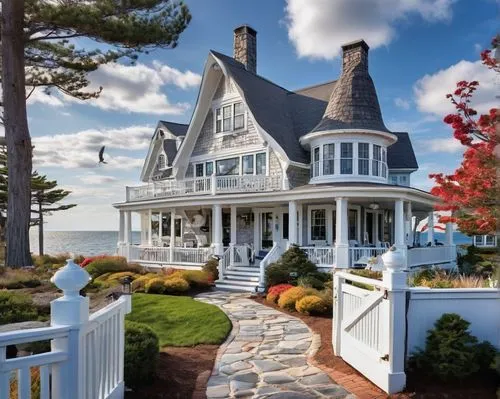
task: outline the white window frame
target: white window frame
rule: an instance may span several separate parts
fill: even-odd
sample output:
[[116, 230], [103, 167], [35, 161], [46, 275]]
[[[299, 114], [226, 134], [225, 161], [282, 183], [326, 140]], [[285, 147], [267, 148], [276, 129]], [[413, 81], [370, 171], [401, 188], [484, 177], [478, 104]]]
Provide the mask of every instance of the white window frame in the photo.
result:
[[[248, 115], [246, 106], [242, 99], [233, 97], [232, 98], [221, 100], [223, 101], [213, 102], [212, 106], [213, 120], [213, 130], [214, 134], [218, 135], [222, 135], [233, 134], [233, 133], [243, 131], [247, 129], [247, 119]], [[230, 114], [229, 121], [230, 125], [229, 130], [224, 130], [224, 122], [223, 109], [226, 107], [230, 107]], [[234, 122], [235, 116], [239, 115], [243, 115], [243, 127], [235, 129], [234, 126]], [[241, 103], [243, 108], [243, 113], [241, 114], [235, 115], [235, 107], [237, 103]], [[217, 131], [217, 121], [221, 121], [221, 131]], [[217, 111], [220, 110], [220, 117], [217, 116]]]
[[[328, 204], [320, 204], [316, 205], [311, 205], [307, 206], [307, 241], [308, 245], [316, 244], [320, 241], [312, 240], [312, 210], [324, 209], [326, 213], [326, 241], [328, 245], [334, 245], [333, 234], [332, 228], [334, 224], [333, 215], [333, 211], [336, 211], [336, 206]], [[356, 225], [355, 229], [356, 233], [356, 240], [361, 244], [361, 222], [362, 224], [361, 215], [361, 206], [359, 205], [351, 204], [348, 206], [348, 210], [352, 210], [356, 212]]]
[[[269, 157], [265, 150], [255, 152], [230, 156], [227, 156], [204, 160], [203, 162], [199, 162], [193, 163], [193, 178], [207, 177], [211, 177], [206, 174], [206, 163], [212, 163], [213, 167], [213, 173], [217, 174], [217, 161], [221, 161], [229, 159], [239, 158], [239, 171], [238, 175], [229, 175], [232, 176], [269, 176]], [[253, 174], [243, 174], [243, 157], [247, 156], [252, 156], [253, 160]], [[266, 162], [265, 174], [257, 174], [257, 154], [264, 154]], [[203, 165], [203, 176], [196, 176], [196, 169], [197, 165]]]
[[[168, 159], [164, 151], [160, 151], [160, 152], [157, 157], [158, 170], [162, 171], [168, 169]], [[159, 163], [161, 155], [162, 157], [163, 155], [165, 162], [163, 167], [160, 167]]]

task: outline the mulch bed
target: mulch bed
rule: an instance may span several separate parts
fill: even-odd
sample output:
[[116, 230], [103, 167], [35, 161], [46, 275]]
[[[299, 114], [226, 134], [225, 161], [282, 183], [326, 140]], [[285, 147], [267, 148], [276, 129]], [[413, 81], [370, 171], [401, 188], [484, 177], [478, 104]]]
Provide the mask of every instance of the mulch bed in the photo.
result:
[[[389, 398], [394, 399], [491, 399], [497, 398], [496, 391], [498, 383], [498, 377], [493, 374], [480, 379], [469, 379], [460, 383], [446, 384], [429, 381], [419, 375], [407, 374], [407, 390], [401, 394], [388, 395], [369, 381], [356, 370], [333, 353], [332, 340], [332, 319], [328, 317], [309, 316], [295, 312], [289, 312], [280, 308], [275, 304], [269, 303], [262, 297], [256, 297], [251, 298], [259, 303], [299, 318], [307, 324], [313, 331], [321, 335], [321, 346], [312, 359], [315, 364], [331, 375], [334, 380], [355, 394], [361, 399]], [[348, 377], [338, 378], [339, 373]]]
[[217, 345], [199, 345], [192, 347], [166, 347], [162, 348], [160, 355], [157, 372], [157, 377], [152, 385], [142, 388], [137, 393], [129, 392], [125, 395], [126, 399], [189, 399], [193, 398], [200, 399], [205, 398], [206, 384], [211, 373], [219, 346]]

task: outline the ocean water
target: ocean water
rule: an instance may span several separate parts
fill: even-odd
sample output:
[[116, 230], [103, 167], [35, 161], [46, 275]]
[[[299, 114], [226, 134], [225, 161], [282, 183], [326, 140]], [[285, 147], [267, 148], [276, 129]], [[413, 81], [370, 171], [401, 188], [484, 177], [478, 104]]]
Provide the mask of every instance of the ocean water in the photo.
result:
[[[49, 254], [70, 253], [74, 255], [80, 255], [90, 256], [102, 254], [109, 254], [111, 255], [115, 253], [118, 239], [118, 231], [46, 231], [44, 234], [44, 253]], [[38, 239], [38, 230], [33, 228], [30, 232], [30, 243], [31, 251], [35, 254], [39, 254]], [[133, 243], [140, 243], [140, 232], [133, 231], [132, 234]]]
[[[114, 254], [116, 250], [116, 246], [118, 239], [118, 231], [45, 231], [44, 245], [46, 254], [72, 253], [74, 255], [81, 255], [90, 256], [102, 254]], [[38, 230], [34, 229], [30, 231], [30, 237], [31, 251], [38, 255]], [[472, 244], [472, 239], [459, 232], [454, 232], [454, 242], [457, 244]], [[132, 235], [133, 243], [140, 243], [140, 232], [133, 231]], [[441, 242], [444, 242], [444, 233], [435, 233], [434, 238]], [[427, 241], [427, 233], [421, 235], [420, 241], [423, 246]]]

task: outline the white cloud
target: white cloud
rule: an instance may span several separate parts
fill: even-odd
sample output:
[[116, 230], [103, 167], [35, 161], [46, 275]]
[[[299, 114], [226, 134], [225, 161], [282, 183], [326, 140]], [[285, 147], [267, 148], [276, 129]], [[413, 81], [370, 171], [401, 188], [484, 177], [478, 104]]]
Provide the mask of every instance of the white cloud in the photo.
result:
[[88, 175], [79, 176], [80, 180], [85, 184], [98, 184], [96, 185], [102, 184], [106, 184], [113, 183], [117, 181], [117, 178], [113, 176], [105, 175], [92, 174], [88, 174]]
[[113, 63], [101, 66], [97, 71], [90, 73], [88, 77], [91, 83], [87, 89], [89, 91], [97, 91], [101, 86], [103, 90], [98, 98], [82, 101], [55, 91], [50, 96], [39, 88], [34, 92], [28, 101], [32, 103], [42, 103], [52, 106], [63, 106], [72, 103], [88, 104], [102, 109], [132, 113], [166, 114], [181, 115], [191, 106], [187, 103], [172, 103], [163, 91], [165, 86], [174, 86], [184, 89], [197, 87], [201, 81], [200, 75], [188, 70], [183, 72], [154, 60], [152, 67], [144, 64], [128, 65]]
[[408, 132], [414, 134], [419, 133], [423, 133], [427, 132], [431, 130], [431, 126], [429, 124], [439, 121], [439, 118], [433, 115], [428, 115], [415, 121], [411, 121], [405, 120], [404, 121], [391, 119], [385, 122], [389, 130], [396, 132]]
[[398, 97], [394, 99], [394, 102], [396, 106], [405, 110], [407, 110], [410, 108], [410, 104], [408, 100], [403, 99], [399, 97]]
[[313, 0], [287, 0], [285, 21], [287, 25], [289, 38], [294, 45], [299, 56], [304, 57], [331, 59], [340, 55], [341, 45], [364, 37], [371, 48], [376, 48], [390, 43], [396, 35], [394, 24], [413, 15], [417, 15], [427, 21], [433, 22], [450, 20], [452, 15], [451, 6], [456, 0]]
[[498, 86], [495, 82], [496, 76], [495, 72], [482, 65], [480, 61], [473, 62], [462, 60], [446, 69], [441, 70], [433, 74], [426, 75], [417, 81], [414, 86], [415, 101], [419, 110], [423, 112], [431, 113], [442, 117], [449, 113], [453, 113], [455, 109], [450, 100], [446, 98], [446, 94], [454, 92], [457, 82], [464, 80], [470, 81], [477, 80], [480, 84], [472, 99], [472, 105], [478, 112], [485, 113], [490, 109], [498, 106]]
[[420, 152], [429, 153], [458, 153], [463, 152], [465, 148], [459, 141], [452, 137], [448, 138], [440, 138], [425, 140], [420, 140], [415, 142]]
[[[127, 169], [140, 168], [145, 160], [117, 154], [116, 150], [144, 150], [148, 148], [153, 130], [151, 126], [130, 126], [132, 127], [105, 129], [101, 130], [91, 129], [69, 134], [50, 135], [33, 138], [34, 152], [34, 163], [36, 167], [88, 168], [117, 169]], [[102, 145], [106, 146], [104, 157], [108, 165], [98, 165], [98, 152]]]

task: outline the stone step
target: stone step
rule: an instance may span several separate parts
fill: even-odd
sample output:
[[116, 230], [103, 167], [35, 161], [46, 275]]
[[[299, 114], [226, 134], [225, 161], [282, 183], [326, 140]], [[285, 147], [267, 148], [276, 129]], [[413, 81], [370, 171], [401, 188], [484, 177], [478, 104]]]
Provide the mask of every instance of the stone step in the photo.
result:
[[225, 272], [227, 273], [223, 276], [227, 279], [230, 280], [234, 280], [251, 282], [258, 283], [259, 281], [259, 277], [258, 275], [254, 276], [250, 276], [233, 274], [229, 272]]
[[259, 273], [260, 271], [260, 269], [258, 265], [256, 266], [232, 266], [229, 270], [241, 272], [254, 272]]
[[255, 292], [255, 288], [257, 287], [258, 283], [254, 282], [244, 282], [242, 281], [225, 279], [224, 281], [216, 283], [216, 288], [220, 289], [235, 290], [240, 291]]
[[243, 271], [238, 269], [230, 268], [225, 271], [225, 274], [230, 275], [235, 275], [253, 277], [258, 277], [260, 274], [259, 270], [253, 271]]

